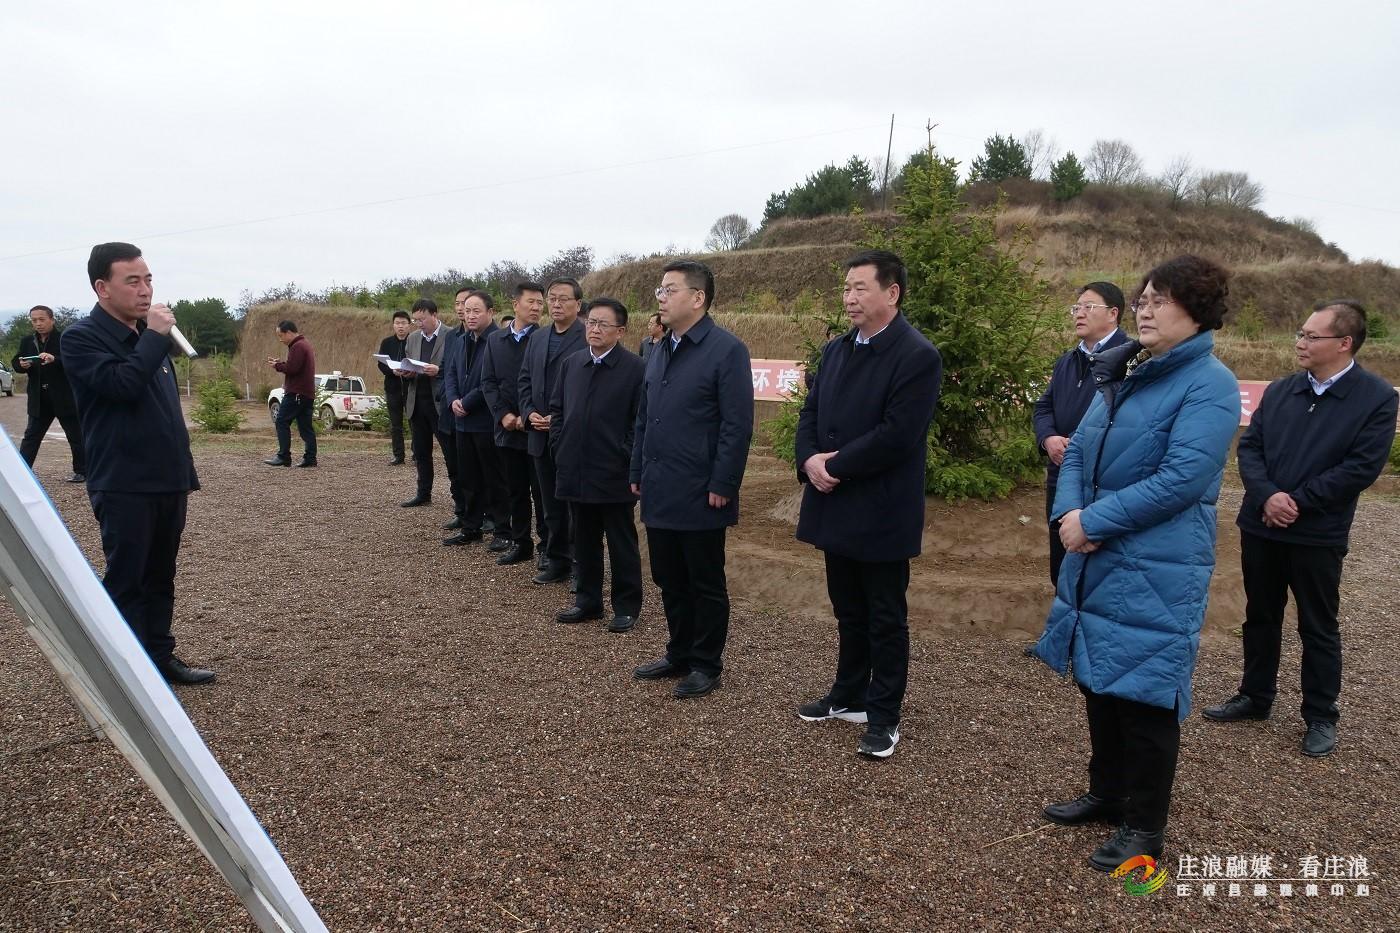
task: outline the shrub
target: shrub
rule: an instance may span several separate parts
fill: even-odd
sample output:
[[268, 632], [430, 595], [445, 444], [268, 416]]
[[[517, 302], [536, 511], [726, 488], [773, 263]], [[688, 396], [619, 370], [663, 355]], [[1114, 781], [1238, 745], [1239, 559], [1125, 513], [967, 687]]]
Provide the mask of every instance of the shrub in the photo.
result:
[[1390, 330], [1386, 315], [1379, 311], [1372, 311], [1367, 318], [1367, 339], [1384, 340], [1390, 336]]
[[1087, 183], [1084, 169], [1073, 152], [1068, 152], [1051, 167], [1050, 177], [1054, 199], [1059, 202], [1069, 201], [1083, 192]]
[[1254, 340], [1261, 338], [1264, 334], [1265, 326], [1265, 320], [1255, 301], [1251, 298], [1245, 301], [1239, 312], [1233, 315], [1229, 325], [1232, 332], [1237, 336], [1245, 339]]
[[[1030, 411], [1051, 361], [1049, 336], [1059, 317], [1052, 309], [1048, 286], [1038, 275], [1039, 264], [1026, 259], [1027, 236], [1019, 230], [1008, 247], [999, 243], [995, 224], [1001, 203], [979, 211], [968, 211], [955, 194], [956, 162], [935, 158], [931, 148], [925, 161], [911, 168], [904, 196], [898, 205], [899, 223], [889, 232], [871, 228], [864, 245], [889, 249], [901, 255], [909, 269], [909, 291], [902, 304], [905, 317], [928, 336], [943, 356], [944, 374], [935, 421], [931, 431], [926, 490], [951, 498], [999, 498], [1039, 473], [1042, 463], [1030, 429]], [[795, 457], [792, 441], [801, 398], [787, 402], [781, 415], [767, 424], [776, 454], [791, 463]]]
[[[386, 436], [390, 433], [390, 415], [386, 403], [382, 400], [377, 400], [367, 411], [365, 416], [368, 429]], [[408, 430], [407, 424], [401, 419], [401, 426], [406, 434]]]
[[1389, 465], [1392, 473], [1400, 474], [1400, 435], [1393, 441], [1389, 457]]
[[198, 402], [191, 411], [191, 420], [200, 428], [208, 433], [223, 434], [236, 432], [242, 424], [243, 416], [237, 407], [237, 391], [232, 381], [221, 379], [214, 379], [201, 384], [197, 391]]

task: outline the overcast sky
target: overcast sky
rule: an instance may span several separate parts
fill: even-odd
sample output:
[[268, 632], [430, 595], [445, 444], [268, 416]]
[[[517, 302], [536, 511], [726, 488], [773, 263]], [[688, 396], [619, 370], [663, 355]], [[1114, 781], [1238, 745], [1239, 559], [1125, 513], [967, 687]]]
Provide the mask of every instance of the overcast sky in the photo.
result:
[[883, 158], [890, 114], [896, 113], [895, 160], [922, 146], [930, 119], [941, 151], [968, 162], [988, 135], [1041, 128], [1081, 156], [1098, 137], [1129, 139], [1154, 173], [1182, 153], [1204, 168], [1244, 170], [1266, 187], [1265, 211], [1286, 217], [1306, 216], [1352, 256], [1400, 264], [1400, 7], [1377, 2], [1003, 3], [793, 3], [335, 2], [62, 2], [6, 4], [0, 38], [0, 319], [39, 303], [87, 308], [94, 302], [83, 268], [92, 243], [122, 239], [141, 245], [155, 276], [157, 300], [225, 298], [293, 281], [311, 289], [457, 268], [470, 273], [506, 257], [532, 266], [568, 245], [589, 244], [597, 256], [699, 246], [717, 216], [738, 211], [758, 223], [767, 196], [852, 153]]

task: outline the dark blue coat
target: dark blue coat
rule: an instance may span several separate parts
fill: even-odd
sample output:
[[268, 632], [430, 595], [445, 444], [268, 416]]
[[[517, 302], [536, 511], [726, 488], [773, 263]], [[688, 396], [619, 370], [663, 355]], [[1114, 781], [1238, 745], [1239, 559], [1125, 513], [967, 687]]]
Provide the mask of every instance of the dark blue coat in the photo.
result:
[[481, 390], [492, 417], [494, 438], [497, 446], [524, 450], [528, 447], [525, 432], [507, 431], [500, 423], [505, 414], [520, 414], [518, 391], [520, 370], [526, 350], [531, 339], [540, 330], [533, 324], [519, 341], [514, 340], [512, 327], [499, 328], [486, 340], [481, 373]]
[[[1246, 491], [1236, 523], [1244, 532], [1284, 542], [1314, 546], [1347, 546], [1359, 494], [1373, 483], [1385, 467], [1396, 431], [1397, 393], [1388, 383], [1356, 365], [1319, 397], [1312, 391], [1306, 371], [1270, 383], [1237, 446], [1238, 466]], [[1285, 528], [1269, 528], [1262, 523], [1264, 501], [1281, 490], [1291, 495], [1300, 510], [1296, 522]]]
[[54, 361], [48, 364], [32, 361], [29, 369], [25, 370], [20, 365], [21, 357], [36, 356], [41, 352], [36, 335], [32, 334], [24, 336], [12, 361], [12, 371], [16, 374], [28, 374], [26, 391], [28, 416], [40, 417], [42, 402], [47, 399], [54, 415], [61, 418], [69, 416], [75, 412], [73, 396], [64, 370], [62, 348], [62, 332], [56, 329], [50, 335], [42, 350], [53, 355]]
[[[645, 382], [635, 430], [629, 481], [641, 487], [641, 518], [645, 526], [671, 530], [713, 530], [738, 523], [738, 493], [746, 464], [753, 426], [752, 372], [748, 350], [735, 335], [718, 327], [707, 313], [682, 338], [675, 349], [668, 336], [646, 362]], [[727, 505], [717, 509], [709, 506], [709, 493], [729, 498]]]
[[[520, 415], [528, 422], [530, 413], [548, 415], [553, 384], [560, 366], [565, 358], [587, 347], [583, 319], [577, 318], [563, 334], [557, 351], [551, 356], [549, 350], [553, 328], [552, 323], [540, 328], [537, 338], [529, 342], [519, 375], [519, 393]], [[549, 432], [527, 428], [526, 436], [529, 453], [533, 456], [543, 456], [548, 445]]]
[[148, 329], [142, 320], [134, 332], [98, 306], [89, 315], [68, 328], [63, 341], [67, 373], [79, 416], [87, 457], [87, 485], [89, 492], [180, 493], [200, 488], [180, 403], [176, 377], [169, 359], [171, 339]]
[[941, 356], [928, 340], [900, 314], [866, 346], [855, 346], [856, 329], [827, 343], [819, 366], [810, 383], [797, 428], [795, 448], [799, 482], [809, 482], [802, 466], [813, 454], [840, 451], [826, 462], [828, 472], [841, 481], [830, 494], [809, 485], [804, 491], [796, 538], [824, 551], [864, 561], [906, 560], [920, 554], [924, 519], [927, 437], [938, 400], [942, 374]]
[[484, 357], [485, 341], [499, 328], [492, 320], [478, 339], [465, 330], [451, 349], [451, 354], [444, 359], [443, 380], [445, 402], [449, 414], [453, 400], [461, 400], [467, 416], [454, 418], [454, 429], [459, 432], [482, 433], [492, 432], [492, 418], [481, 389], [481, 370]]
[[[1071, 438], [1096, 394], [1096, 385], [1090, 371], [1090, 358], [1076, 346], [1060, 356], [1055, 362], [1049, 384], [1034, 407], [1033, 422], [1037, 443], [1043, 452], [1046, 439], [1052, 436]], [[1100, 352], [1122, 345], [1128, 338], [1120, 328], [1108, 337]], [[1052, 462], [1047, 462], [1047, 484], [1053, 488], [1057, 480], [1060, 467]]]
[[1182, 721], [1190, 710], [1192, 679], [1216, 554], [1216, 503], [1229, 446], [1239, 422], [1239, 388], [1234, 376], [1213, 354], [1213, 331], [1205, 331], [1138, 365], [1120, 385], [1111, 406], [1100, 393], [1071, 440], [1062, 465], [1052, 518], [1079, 508], [1083, 533], [1100, 547], [1091, 553], [1069, 553], [1062, 564], [1055, 597], [1036, 654], [1062, 674], [1072, 665], [1075, 680], [1094, 692], [1176, 711]]
[[566, 357], [555, 377], [549, 414], [552, 420], [549, 433], [556, 470], [556, 496], [563, 500], [591, 503], [635, 503], [637, 498], [630, 490], [630, 468], [636, 417], [640, 402], [646, 364], [619, 342], [596, 366], [588, 347]]

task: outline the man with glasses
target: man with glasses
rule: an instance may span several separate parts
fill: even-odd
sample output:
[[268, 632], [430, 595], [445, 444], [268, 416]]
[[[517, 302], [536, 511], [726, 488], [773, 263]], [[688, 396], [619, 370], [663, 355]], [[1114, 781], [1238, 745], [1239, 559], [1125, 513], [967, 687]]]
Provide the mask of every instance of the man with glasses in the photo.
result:
[[611, 633], [625, 633], [634, 627], [642, 605], [642, 577], [634, 511], [637, 497], [631, 490], [629, 476], [635, 423], [646, 365], [620, 343], [628, 321], [627, 307], [613, 298], [598, 298], [586, 304], [587, 349], [566, 357], [556, 375], [551, 397], [549, 430], [557, 480], [556, 496], [573, 507], [574, 554], [578, 564], [578, 587], [574, 606], [555, 615], [560, 623], [577, 623], [603, 617], [604, 538], [611, 568]]
[[549, 282], [545, 296], [552, 327], [529, 342], [519, 374], [519, 406], [526, 428], [527, 447], [537, 479], [545, 529], [538, 573], [531, 582], [541, 585], [562, 582], [571, 576], [573, 563], [569, 509], [555, 494], [556, 481], [554, 460], [549, 443], [550, 425], [549, 409], [552, 387], [563, 359], [585, 347], [584, 325], [579, 319], [583, 291], [576, 278], [558, 277]]
[[1080, 290], [1076, 301], [1069, 309], [1073, 330], [1079, 342], [1055, 361], [1049, 384], [1034, 408], [1033, 422], [1038, 444], [1048, 458], [1046, 478], [1046, 516], [1049, 527], [1049, 569], [1052, 586], [1056, 583], [1065, 553], [1057, 524], [1050, 521], [1061, 462], [1070, 440], [1094, 398], [1096, 387], [1090, 371], [1092, 355], [1126, 342], [1127, 338], [1119, 327], [1125, 303], [1121, 290], [1114, 283], [1091, 282]]
[[1302, 653], [1302, 715], [1308, 727], [1301, 744], [1304, 755], [1324, 757], [1335, 749], [1342, 660], [1338, 617], [1340, 576], [1359, 494], [1374, 482], [1386, 464], [1396, 431], [1397, 397], [1395, 389], [1354, 362], [1366, 336], [1366, 312], [1351, 298], [1321, 301], [1297, 335], [1296, 354], [1302, 371], [1270, 383], [1238, 445], [1237, 456], [1245, 494], [1237, 520], [1241, 533], [1241, 559], [1247, 603], [1243, 635], [1244, 672], [1238, 693], [1226, 702], [1203, 710], [1205, 718], [1224, 722], [1267, 719], [1276, 693], [1284, 610], [1290, 589], [1296, 602]]
[[708, 312], [714, 297], [714, 275], [706, 265], [692, 261], [674, 261], [664, 267], [661, 287], [656, 291], [663, 323], [671, 334], [647, 360], [643, 393], [636, 421], [630, 472], [631, 491], [640, 495], [642, 523], [646, 526], [652, 575], [661, 592], [670, 635], [665, 656], [634, 669], [636, 679], [683, 678], [672, 692], [677, 699], [705, 696], [719, 685], [730, 610], [724, 566], [726, 528], [739, 522], [738, 493], [746, 464], [753, 426], [752, 372], [748, 350], [736, 336], [716, 325]]

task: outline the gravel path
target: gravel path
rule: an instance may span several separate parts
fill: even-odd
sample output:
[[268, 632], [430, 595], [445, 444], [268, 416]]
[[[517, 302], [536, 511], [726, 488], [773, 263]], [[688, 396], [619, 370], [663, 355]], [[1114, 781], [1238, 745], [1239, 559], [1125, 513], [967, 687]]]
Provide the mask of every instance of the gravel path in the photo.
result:
[[[1037, 811], [1047, 802], [1082, 791], [1088, 739], [1079, 693], [1003, 639], [921, 633], [914, 643], [903, 742], [892, 760], [872, 763], [853, 755], [857, 726], [799, 722], [792, 706], [821, 693], [835, 657], [834, 628], [776, 612], [735, 609], [723, 688], [704, 701], [674, 702], [666, 685], [633, 682], [630, 667], [661, 652], [665, 626], [652, 588], [637, 629], [625, 636], [550, 621], [568, 594], [530, 584], [528, 567], [495, 568], [479, 548], [444, 550], [437, 544], [446, 506], [408, 512], [392, 505], [412, 491], [408, 467], [388, 468], [379, 451], [329, 442], [317, 472], [262, 468], [252, 444], [204, 445], [196, 452], [206, 489], [193, 499], [180, 575], [176, 625], [184, 658], [217, 669], [217, 685], [180, 692], [189, 712], [332, 930], [638, 930], [1397, 929], [1400, 729], [1389, 702], [1400, 686], [1395, 607], [1400, 499], [1377, 495], [1362, 502], [1344, 584], [1346, 671], [1340, 751], [1322, 762], [1301, 756], [1296, 636], [1287, 643], [1277, 715], [1269, 722], [1232, 727], [1187, 720], [1165, 863], [1173, 881], [1161, 893], [1136, 898], [1083, 863], [1108, 828], [1046, 828]], [[82, 719], [8, 608], [0, 610], [0, 930], [250, 930], [249, 919], [215, 873], [109, 744], [83, 741]], [[1176, 895], [1177, 855], [1270, 855], [1294, 865], [1303, 855], [1367, 857], [1371, 896], [1277, 897]], [[62, 442], [49, 442], [38, 469], [86, 553], [100, 562], [97, 531], [82, 490], [60, 483]], [[1206, 645], [1196, 679], [1197, 706], [1230, 694], [1238, 679], [1238, 645]]]

